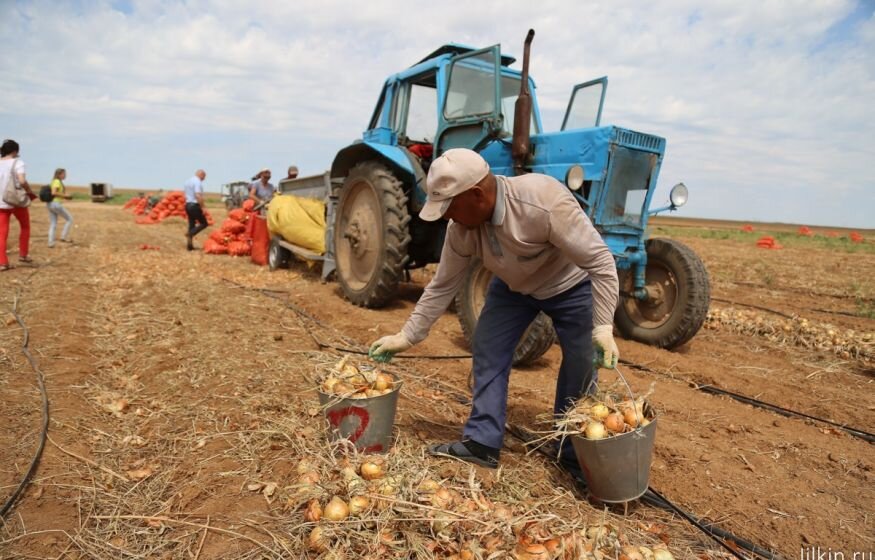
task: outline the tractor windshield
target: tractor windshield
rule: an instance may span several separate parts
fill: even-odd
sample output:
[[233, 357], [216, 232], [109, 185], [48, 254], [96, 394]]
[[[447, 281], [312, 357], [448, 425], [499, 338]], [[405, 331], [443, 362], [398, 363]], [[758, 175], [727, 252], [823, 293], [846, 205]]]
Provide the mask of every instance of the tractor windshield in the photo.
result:
[[647, 195], [657, 158], [657, 154], [616, 146], [610, 155], [608, 190], [606, 195], [603, 222], [607, 224], [620, 224], [641, 227], [643, 223], [642, 219]]

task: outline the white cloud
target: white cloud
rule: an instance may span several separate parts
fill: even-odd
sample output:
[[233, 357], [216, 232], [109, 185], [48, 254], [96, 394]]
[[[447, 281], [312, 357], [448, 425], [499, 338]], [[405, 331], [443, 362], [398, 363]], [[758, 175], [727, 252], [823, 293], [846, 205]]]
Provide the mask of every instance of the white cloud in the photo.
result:
[[[692, 189], [688, 214], [875, 227], [875, 190], [868, 165], [875, 152], [872, 125], [875, 119], [875, 20], [872, 7], [847, 0], [800, 1], [638, 2], [400, 2], [260, 2], [249, 5], [228, 1], [151, 2], [134, 2], [132, 14], [115, 10], [109, 2], [19, 2], [7, 6], [0, 27], [1, 63], [2, 134], [22, 140], [32, 173], [47, 174], [63, 160], [74, 182], [109, 176], [120, 185], [157, 186], [180, 183], [194, 167], [207, 166], [214, 184], [246, 176], [266, 164], [279, 170], [294, 160], [306, 173], [325, 169], [338, 149], [362, 134], [385, 76], [407, 67], [443, 43], [458, 42], [481, 46], [501, 42], [504, 51], [520, 56], [526, 29], [536, 28], [531, 68], [547, 130], [558, 127], [572, 85], [603, 74], [610, 77], [604, 122], [662, 135], [669, 141], [658, 196], [664, 198], [670, 185], [683, 179]], [[807, 205], [806, 200], [818, 200], [829, 190], [829, 204]]]

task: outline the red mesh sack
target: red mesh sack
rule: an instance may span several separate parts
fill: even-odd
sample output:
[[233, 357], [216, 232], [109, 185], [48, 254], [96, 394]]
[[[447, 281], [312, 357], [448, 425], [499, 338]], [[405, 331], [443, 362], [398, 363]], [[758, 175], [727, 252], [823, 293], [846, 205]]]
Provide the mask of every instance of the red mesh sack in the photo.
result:
[[245, 225], [236, 220], [229, 218], [224, 221], [221, 227], [222, 231], [224, 231], [232, 234], [236, 234], [243, 233], [246, 229]]
[[263, 266], [268, 264], [268, 256], [270, 240], [270, 235], [267, 225], [267, 220], [256, 215], [251, 221], [252, 225], [252, 234], [251, 259], [253, 263]]
[[236, 256], [245, 256], [250, 254], [250, 247], [248, 243], [240, 241], [235, 241], [228, 244], [227, 250], [229, 255]]

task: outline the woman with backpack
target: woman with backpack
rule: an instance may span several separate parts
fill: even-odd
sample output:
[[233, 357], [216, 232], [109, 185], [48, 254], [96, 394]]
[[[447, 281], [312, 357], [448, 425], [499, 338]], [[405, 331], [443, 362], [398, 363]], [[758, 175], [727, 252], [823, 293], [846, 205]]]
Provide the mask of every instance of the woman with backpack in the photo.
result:
[[64, 218], [66, 222], [63, 229], [60, 241], [67, 243], [73, 243], [69, 236], [73, 222], [73, 218], [60, 201], [60, 199], [71, 200], [72, 196], [66, 194], [65, 187], [63, 181], [66, 177], [66, 170], [62, 168], [55, 169], [53, 180], [50, 185], [49, 192], [45, 193], [41, 191], [40, 198], [46, 202], [49, 211], [50, 223], [48, 234], [48, 247], [52, 249], [55, 245], [55, 233], [59, 216]]
[[[20, 228], [19, 243], [19, 261], [23, 263], [31, 263], [32, 259], [28, 256], [30, 232], [29, 207], [30, 201], [36, 198], [26, 180], [25, 165], [23, 161], [18, 158], [20, 148], [18, 143], [13, 140], [4, 140], [0, 148], [0, 191], [4, 194], [0, 198], [0, 272], [10, 270], [7, 254], [7, 242], [11, 217], [15, 216], [19, 223]], [[6, 200], [6, 191], [12, 184], [12, 190], [23, 190], [26, 197], [22, 196], [22, 200], [15, 200], [11, 203]]]

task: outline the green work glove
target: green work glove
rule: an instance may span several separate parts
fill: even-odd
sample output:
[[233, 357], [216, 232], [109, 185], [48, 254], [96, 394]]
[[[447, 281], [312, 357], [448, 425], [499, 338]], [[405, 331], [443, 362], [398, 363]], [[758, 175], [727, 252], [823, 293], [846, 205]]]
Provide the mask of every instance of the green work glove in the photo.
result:
[[390, 361], [395, 354], [402, 352], [414, 346], [401, 331], [397, 334], [383, 337], [372, 343], [369, 349], [368, 356], [375, 361], [383, 363]]
[[598, 367], [602, 367], [612, 369], [616, 366], [619, 356], [619, 351], [612, 334], [613, 329], [612, 325], [600, 325], [593, 328], [592, 335], [592, 339], [594, 355], [594, 364]]

